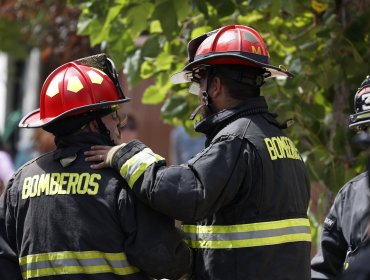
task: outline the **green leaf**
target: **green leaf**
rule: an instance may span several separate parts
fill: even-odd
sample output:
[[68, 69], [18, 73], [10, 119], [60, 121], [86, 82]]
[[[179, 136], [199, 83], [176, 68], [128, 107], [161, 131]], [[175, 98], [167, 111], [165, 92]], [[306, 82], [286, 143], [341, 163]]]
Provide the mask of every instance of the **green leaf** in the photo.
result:
[[233, 2], [229, 0], [221, 0], [223, 1], [215, 0], [208, 0], [211, 5], [214, 6], [217, 11], [219, 17], [223, 17], [231, 15], [235, 10], [235, 6]]
[[113, 42], [109, 44], [109, 52], [111, 52], [120, 53], [119, 57], [123, 57], [120, 60], [121, 63], [125, 60], [128, 53], [132, 53], [135, 49], [133, 45], [133, 41], [129, 34], [128, 33], [125, 33], [121, 34], [116, 34], [119, 36]]
[[180, 22], [186, 19], [190, 12], [191, 12], [191, 8], [188, 1], [184, 1], [172, 0], [172, 1], [174, 5], [177, 16], [178, 21], [180, 21]]
[[125, 17], [126, 17], [128, 23], [128, 27], [127, 31], [130, 32], [131, 36], [135, 38], [141, 34], [141, 33], [147, 29], [148, 23], [149, 18], [150, 18], [154, 8], [154, 5], [150, 3], [142, 3], [142, 4], [131, 7], [128, 10]]
[[253, 11], [248, 14], [244, 15], [245, 14], [241, 14], [238, 19], [239, 23], [242, 25], [247, 25], [247, 26], [251, 25], [256, 22], [257, 22], [265, 17], [264, 15], [257, 11]]
[[93, 19], [86, 17], [80, 17], [80, 19], [77, 25], [78, 34], [83, 35], [89, 35], [89, 27], [91, 24], [93, 20]]
[[198, 27], [193, 29], [191, 34], [191, 38], [195, 38], [208, 32], [212, 30], [212, 27], [208, 26], [200, 26], [202, 27]]
[[199, 1], [195, 0], [195, 3], [197, 7], [202, 14], [204, 14], [205, 18], [208, 19], [209, 17], [208, 9], [206, 3], [206, 1]]
[[185, 98], [182, 96], [177, 95], [173, 95], [166, 99], [161, 109], [161, 115], [165, 118], [170, 118], [179, 117], [187, 112], [188, 112], [188, 105]]
[[5, 18], [0, 18], [0, 35], [1, 33], [0, 42], [0, 50], [9, 54], [14, 58], [19, 59], [25, 59], [29, 55], [29, 51], [31, 47], [31, 42], [27, 42], [28, 46], [22, 37], [21, 31], [23, 27], [23, 22], [13, 22]]
[[176, 12], [175, 7], [172, 0], [166, 0], [161, 3], [155, 7], [155, 9], [153, 13], [153, 18], [157, 19], [160, 21], [163, 31], [167, 38], [171, 38], [175, 33], [178, 29], [177, 15]]
[[163, 52], [159, 54], [156, 61], [156, 66], [159, 71], [164, 70], [169, 70], [171, 69], [171, 65], [173, 61], [173, 56], [167, 53], [163, 53]]
[[157, 104], [161, 103], [164, 99], [166, 95], [167, 91], [154, 85], [151, 85], [144, 91], [142, 99], [143, 104]]
[[87, 30], [86, 28], [85, 31], [87, 31], [82, 34], [78, 34], [81, 35], [90, 35], [90, 41], [92, 46], [94, 46], [101, 42], [102, 41], [102, 37], [100, 33], [101, 31], [101, 24], [98, 20], [94, 19], [89, 23]]
[[124, 63], [124, 66], [123, 71], [127, 77], [127, 78], [129, 85], [135, 85], [141, 81], [139, 74], [141, 62], [141, 50], [136, 50], [133, 55], [127, 57]]
[[270, 1], [262, 0], [251, 0], [249, 4], [249, 6], [251, 9], [252, 10], [259, 9], [257, 10], [266, 9], [270, 4], [271, 6], [271, 2], [275, 1], [273, 0], [268, 0]]
[[280, 0], [273, 0], [271, 6], [271, 18], [275, 18], [279, 13], [282, 6], [282, 1]]
[[145, 58], [149, 58], [147, 57], [153, 58], [157, 56], [161, 51], [158, 40], [158, 37], [156, 36], [150, 36], [146, 41], [143, 46], [142, 49], [142, 56]]
[[[123, 7], [122, 4], [121, 5], [117, 5], [110, 8], [107, 15], [105, 19], [104, 25], [100, 28], [100, 32], [96, 34], [91, 38], [91, 43], [93, 46], [105, 40], [108, 40], [109, 36], [110, 29], [112, 21], [115, 20], [121, 11]], [[94, 28], [98, 30], [98, 27], [94, 21]]]
[[348, 44], [349, 43], [351, 51], [356, 62], [359, 63], [364, 63], [364, 61], [362, 57], [359, 53], [356, 48], [352, 43], [350, 40], [347, 40]]
[[156, 70], [152, 61], [149, 61], [147, 60], [143, 62], [141, 66], [140, 73], [141, 78], [146, 79], [151, 77], [155, 74]]
[[155, 20], [150, 23], [150, 28], [149, 30], [151, 34], [154, 33], [162, 33], [163, 31], [159, 20]]
[[293, 0], [286, 0], [282, 1], [282, 9], [289, 13], [290, 15], [294, 15], [295, 11], [295, 2], [297, 1]]

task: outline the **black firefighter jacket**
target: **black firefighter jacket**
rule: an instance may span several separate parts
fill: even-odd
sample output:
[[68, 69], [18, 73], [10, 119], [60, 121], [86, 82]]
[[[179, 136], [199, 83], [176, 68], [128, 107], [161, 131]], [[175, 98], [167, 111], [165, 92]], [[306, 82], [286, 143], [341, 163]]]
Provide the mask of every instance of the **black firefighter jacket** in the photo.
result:
[[19, 169], [9, 184], [0, 202], [0, 280], [9, 280], [26, 279], [61, 279], [66, 280], [97, 279], [101, 280], [126, 279], [149, 279], [148, 275], [160, 278], [176, 278], [188, 271], [190, 259], [190, 250], [182, 240], [183, 236], [175, 229], [173, 220], [154, 211], [138, 201], [119, 175], [112, 169], [93, 171], [85, 160], [83, 153], [93, 145], [109, 145], [106, 138], [99, 134], [82, 132], [75, 135], [57, 139], [57, 150], [29, 162]]
[[307, 213], [309, 198], [309, 182], [304, 163], [292, 141], [284, 135], [275, 119], [269, 112], [263, 96], [249, 100], [237, 108], [222, 111], [207, 118], [197, 125], [196, 130], [205, 133], [207, 137], [206, 148], [184, 165], [166, 167], [163, 159], [137, 140], [131, 142], [113, 154], [112, 164], [121, 174], [139, 197], [154, 209], [185, 222], [183, 228], [187, 236], [186, 241], [193, 248], [195, 265], [192, 279], [232, 280], [265, 279], [305, 280], [310, 278], [310, 229]]
[[[312, 279], [332, 279], [338, 277], [343, 271], [357, 262], [357, 252], [368, 243], [370, 208], [370, 190], [368, 186], [368, 172], [364, 172], [354, 178], [344, 185], [338, 193], [330, 210], [324, 222], [323, 231], [321, 238], [321, 247], [318, 253], [311, 261], [312, 275]], [[351, 278], [355, 280], [361, 278]]]

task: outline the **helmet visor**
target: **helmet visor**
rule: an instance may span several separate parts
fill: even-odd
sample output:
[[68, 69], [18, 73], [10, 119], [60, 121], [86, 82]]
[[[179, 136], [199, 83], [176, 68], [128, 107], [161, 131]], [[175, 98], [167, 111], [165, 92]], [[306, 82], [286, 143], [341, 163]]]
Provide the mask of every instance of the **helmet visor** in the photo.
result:
[[174, 84], [177, 84], [191, 82], [195, 82], [199, 83], [200, 79], [205, 77], [206, 73], [211, 66], [202, 64], [194, 68], [194, 69], [186, 71], [183, 71], [176, 73], [170, 77], [170, 81]]
[[197, 96], [200, 94], [201, 90], [200, 84], [197, 82], [192, 82], [190, 85], [188, 90], [190, 91], [188, 92], [194, 95], [198, 95]]

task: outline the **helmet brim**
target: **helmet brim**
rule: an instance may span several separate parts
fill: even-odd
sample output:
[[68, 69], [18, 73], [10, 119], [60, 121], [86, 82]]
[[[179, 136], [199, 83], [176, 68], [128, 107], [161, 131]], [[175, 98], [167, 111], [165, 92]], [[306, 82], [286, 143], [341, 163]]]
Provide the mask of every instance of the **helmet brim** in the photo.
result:
[[25, 116], [19, 123], [18, 127], [23, 128], [38, 128], [55, 122], [63, 118], [73, 115], [78, 115], [76, 114], [81, 113], [91, 110], [89, 109], [96, 110], [104, 108], [123, 103], [130, 101], [130, 98], [121, 99], [112, 101], [101, 102], [97, 104], [93, 104], [72, 109], [52, 118], [40, 118], [40, 109], [35, 110]]
[[271, 73], [267, 78], [281, 77], [282, 78], [293, 77], [294, 75], [282, 67], [278, 67], [265, 63], [260, 62], [252, 59], [248, 57], [237, 54], [224, 54], [226, 53], [215, 54], [213, 53], [211, 59], [206, 56], [190, 63], [180, 72], [174, 74], [170, 77], [170, 81], [174, 84], [177, 84], [191, 82], [192, 74], [192, 69], [201, 64], [208, 65], [217, 65], [217, 59], [236, 59], [242, 62], [246, 62], [246, 65], [263, 68], [267, 71]]
[[351, 115], [350, 116], [350, 121], [349, 128], [355, 128], [359, 126], [367, 124], [368, 125], [370, 125], [370, 113], [368, 110], [367, 112], [363, 112]]

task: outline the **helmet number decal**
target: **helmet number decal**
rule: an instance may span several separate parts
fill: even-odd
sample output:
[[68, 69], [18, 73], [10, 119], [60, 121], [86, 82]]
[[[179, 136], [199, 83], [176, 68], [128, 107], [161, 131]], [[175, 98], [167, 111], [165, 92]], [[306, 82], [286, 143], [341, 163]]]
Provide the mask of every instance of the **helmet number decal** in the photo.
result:
[[362, 110], [370, 110], [370, 92], [362, 94], [361, 98], [362, 98], [363, 103], [362, 106]]

